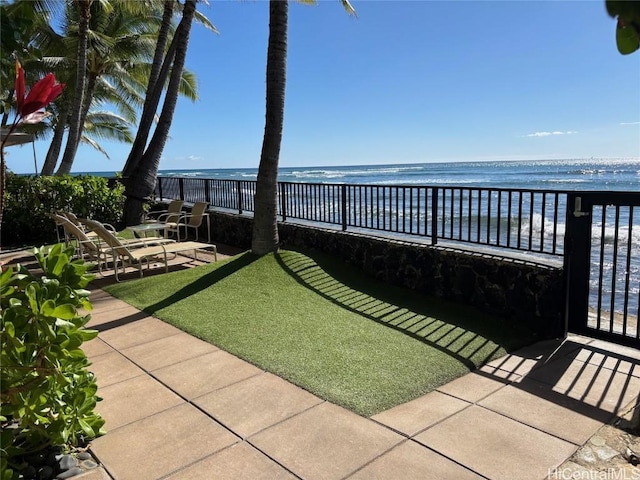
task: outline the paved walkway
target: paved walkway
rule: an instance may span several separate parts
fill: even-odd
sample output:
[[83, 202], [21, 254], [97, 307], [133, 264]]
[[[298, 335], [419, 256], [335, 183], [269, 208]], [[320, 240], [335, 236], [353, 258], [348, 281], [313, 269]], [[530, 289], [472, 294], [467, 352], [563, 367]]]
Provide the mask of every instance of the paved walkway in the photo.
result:
[[567, 478], [555, 470], [606, 423], [638, 403], [640, 396], [640, 351], [574, 335], [565, 340], [538, 343], [497, 360], [426, 395], [367, 419], [323, 400], [283, 380], [140, 311], [99, 289], [108, 279], [94, 281], [92, 318], [89, 327], [99, 329], [99, 337], [83, 345], [98, 379], [101, 401], [96, 409], [105, 417], [108, 434], [93, 441], [91, 450], [103, 466], [76, 478], [84, 480], [161, 479], [175, 480], [254, 479], [495, 479], [521, 480]]
[[105, 417], [108, 434], [93, 441], [92, 451], [109, 475], [96, 471], [91, 478], [136, 479], [380, 479], [543, 479], [616, 414], [638, 401], [640, 394], [640, 351], [580, 337], [571, 337], [563, 342], [543, 342], [508, 355], [433, 392], [367, 419], [323, 400], [283, 380], [140, 311], [98, 289], [91, 296], [95, 308], [89, 326], [100, 331], [98, 338], [84, 345], [98, 379], [101, 401], [96, 409]]

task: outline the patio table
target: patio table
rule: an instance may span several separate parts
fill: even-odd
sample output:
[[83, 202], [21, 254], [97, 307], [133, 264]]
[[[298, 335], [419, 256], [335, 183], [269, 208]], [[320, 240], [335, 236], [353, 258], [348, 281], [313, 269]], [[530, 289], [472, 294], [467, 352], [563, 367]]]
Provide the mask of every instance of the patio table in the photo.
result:
[[139, 238], [143, 236], [146, 238], [150, 232], [156, 232], [158, 233], [166, 228], [166, 224], [161, 222], [152, 222], [136, 225], [126, 227], [126, 230], [133, 232], [135, 236]]

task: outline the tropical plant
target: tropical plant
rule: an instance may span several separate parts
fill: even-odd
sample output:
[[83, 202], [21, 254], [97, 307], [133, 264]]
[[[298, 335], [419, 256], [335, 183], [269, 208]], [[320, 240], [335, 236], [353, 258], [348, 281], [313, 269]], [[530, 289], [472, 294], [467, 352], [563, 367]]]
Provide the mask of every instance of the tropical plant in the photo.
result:
[[[0, 0], [0, 15], [2, 22], [0, 49], [4, 52], [16, 52], [27, 69], [27, 82], [33, 82], [50, 71], [56, 71], [56, 78], [68, 85], [57, 103], [49, 108], [50, 116], [42, 123], [22, 127], [22, 131], [31, 134], [36, 139], [45, 139], [53, 134], [42, 170], [43, 174], [50, 175], [54, 173], [68, 124], [68, 113], [73, 102], [75, 79], [75, 59], [68, 54], [77, 51], [77, 8], [72, 3], [47, 0], [16, 0], [8, 4]], [[90, 145], [106, 155], [98, 142], [102, 139], [131, 142], [132, 130], [137, 118], [137, 105], [142, 103], [142, 87], [137, 88], [131, 79], [139, 76], [139, 85], [144, 85], [146, 72], [144, 65], [140, 63], [128, 68], [122, 68], [106, 80], [100, 77], [95, 81], [96, 88], [81, 131], [80, 142]], [[8, 114], [13, 108], [13, 91], [5, 88], [2, 93], [3, 126], [7, 123]], [[110, 27], [111, 32], [122, 32], [122, 23], [104, 21], [104, 15], [94, 15], [91, 23]], [[13, 66], [9, 67], [7, 58], [12, 56], [3, 56], [1, 65], [2, 85], [8, 85], [4, 80], [13, 77]], [[93, 43], [111, 44], [111, 38], [96, 30], [92, 35]], [[140, 23], [148, 21], [149, 36], [154, 28], [149, 16], [130, 16]], [[101, 2], [94, 2], [92, 6], [94, 10], [101, 12]], [[100, 110], [102, 105], [109, 105], [115, 112]], [[121, 53], [122, 49], [117, 43], [114, 48]], [[93, 63], [89, 55], [89, 67]], [[131, 59], [138, 58], [132, 54]]]
[[[86, 75], [87, 79], [78, 127], [81, 134], [77, 140], [78, 144], [83, 140], [82, 134], [87, 126], [86, 120], [91, 107], [96, 108], [105, 101], [117, 105], [120, 110], [126, 113], [130, 124], [135, 124], [137, 112], [134, 107], [142, 104], [142, 93], [146, 79], [147, 71], [142, 65], [152, 56], [155, 34], [159, 21], [152, 8], [146, 15], [134, 15], [122, 3], [115, 3], [107, 8], [99, 2], [94, 2], [91, 7], [89, 27], [90, 36], [86, 53], [87, 61]], [[75, 156], [64, 156], [57, 174], [69, 173]], [[72, 25], [77, 24], [78, 20], [74, 14], [76, 10], [70, 9], [67, 20]], [[125, 137], [128, 141], [134, 136], [130, 134]]]
[[89, 22], [91, 15], [91, 5], [94, 0], [77, 0], [77, 6], [79, 14], [77, 59], [76, 68], [74, 97], [69, 114], [69, 125], [67, 141], [58, 174], [62, 174], [69, 173], [77, 150], [81, 133], [80, 121], [81, 121], [87, 82], [86, 74], [87, 70], [87, 59], [89, 28]]
[[266, 112], [265, 127], [260, 161], [256, 185], [254, 218], [252, 240], [252, 252], [260, 256], [278, 249], [279, 241], [277, 226], [277, 175], [284, 117], [286, 74], [288, 11], [288, 1], [272, 0], [269, 5], [269, 32], [266, 74]]
[[[159, 86], [165, 81], [168, 75], [168, 67], [170, 62], [166, 64], [167, 68], [163, 68], [166, 48], [169, 41], [170, 31], [172, 24], [173, 10], [175, 2], [172, 0], [165, 0], [162, 19], [158, 33], [155, 51], [147, 85], [146, 94], [139, 125], [132, 147], [122, 172], [126, 179], [134, 170], [137, 166], [146, 146], [150, 131], [160, 99], [162, 89]], [[166, 52], [167, 58], [175, 52]]]
[[43, 110], [60, 95], [64, 88], [64, 84], [57, 83], [54, 75], [50, 73], [33, 85], [28, 94], [26, 94], [25, 73], [19, 61], [15, 61], [16, 75], [14, 89], [16, 100], [15, 113], [15, 118], [6, 135], [3, 132], [3, 136], [0, 146], [0, 230], [1, 228], [4, 206], [4, 195], [6, 179], [6, 166], [4, 154], [4, 149], [7, 142], [16, 128], [20, 125], [40, 122], [49, 114]]
[[[151, 63], [161, 18], [158, 0], [150, 0], [145, 2], [121, 1], [109, 3], [93, 1], [90, 8], [89, 33], [87, 52], [87, 83], [79, 122], [80, 136], [77, 141], [90, 145], [109, 157], [100, 147], [97, 139], [102, 138], [130, 143], [134, 136], [132, 127], [138, 124], [138, 112], [145, 99], [144, 93], [152, 67]], [[78, 11], [74, 4], [69, 2], [61, 21], [60, 34], [52, 29], [43, 31], [35, 40], [46, 45], [49, 56], [43, 58], [44, 62], [60, 72], [67, 72], [70, 94], [75, 90], [75, 73], [71, 67], [76, 64], [69, 56], [78, 51]], [[42, 170], [42, 174], [51, 175], [55, 169], [62, 146], [63, 135], [70, 127], [73, 96], [69, 95], [61, 103], [60, 115], [55, 118], [55, 132]], [[180, 94], [192, 100], [197, 98], [196, 80], [192, 72], [185, 70], [181, 79]], [[89, 121], [92, 114], [107, 104], [117, 112], [103, 126], [95, 121], [104, 117], [106, 111]], [[69, 173], [75, 156], [64, 159], [58, 169], [58, 174]], [[168, 35], [173, 34], [173, 26], [169, 23]]]
[[617, 18], [616, 33], [616, 44], [619, 52], [624, 55], [632, 53], [636, 51], [640, 48], [640, 1], [636, 0], [606, 0], [605, 4], [608, 13], [612, 18]]
[[81, 348], [82, 343], [96, 337], [98, 332], [84, 328], [91, 315], [80, 315], [78, 309], [92, 310], [85, 288], [93, 276], [86, 273], [90, 265], [80, 260], [71, 261], [74, 247], [66, 248], [59, 244], [50, 249], [35, 249], [34, 254], [44, 274], [38, 279], [23, 267], [3, 269], [0, 278], [0, 339], [2, 346], [0, 357], [0, 422], [2, 429], [0, 436], [0, 469], [4, 478], [18, 478], [23, 457], [51, 446], [76, 445], [103, 433], [104, 420], [94, 411], [98, 398], [95, 377], [87, 368], [90, 363]]
[[[266, 71], [266, 115], [265, 128], [256, 187], [254, 217], [252, 239], [252, 252], [261, 255], [278, 250], [279, 240], [277, 225], [277, 175], [284, 117], [287, 51], [288, 0], [270, 0], [269, 34]], [[348, 14], [356, 15], [348, 0], [340, 0]], [[315, 0], [303, 0], [302, 3], [314, 4]]]
[[[168, 136], [177, 102], [180, 84], [180, 79], [184, 68], [191, 27], [196, 11], [196, 0], [186, 0], [182, 12], [182, 17], [171, 42], [159, 73], [152, 88], [149, 86], [148, 91], [152, 90], [159, 100], [159, 92], [164, 82], [163, 77], [171, 72], [158, 124], [148, 145], [141, 157], [130, 157], [123, 171], [124, 175], [126, 200], [124, 210], [124, 221], [126, 225], [130, 225], [140, 223], [142, 219], [146, 200], [153, 191], [155, 186], [160, 159]], [[150, 103], [149, 108], [155, 108], [151, 103], [157, 104], [154, 97]], [[139, 135], [144, 136], [144, 132], [140, 128]], [[153, 60], [157, 60], [159, 56], [155, 56]], [[154, 78], [150, 77], [150, 83]]]

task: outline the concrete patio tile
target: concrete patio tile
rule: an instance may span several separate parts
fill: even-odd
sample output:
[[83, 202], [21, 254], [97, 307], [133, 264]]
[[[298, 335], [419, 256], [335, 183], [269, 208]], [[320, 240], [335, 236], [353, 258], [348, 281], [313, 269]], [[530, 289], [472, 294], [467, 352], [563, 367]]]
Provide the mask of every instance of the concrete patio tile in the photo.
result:
[[125, 358], [118, 352], [114, 351], [100, 356], [93, 360], [89, 370], [95, 374], [99, 388], [104, 388], [110, 385], [130, 379], [145, 374], [145, 371], [141, 369], [132, 362]]
[[470, 405], [470, 403], [440, 392], [435, 391], [406, 403], [402, 404], [373, 416], [372, 419], [377, 421], [409, 436], [412, 436], [430, 426], [463, 409]]
[[469, 402], [474, 403], [508, 384], [508, 380], [490, 378], [482, 374], [471, 372], [438, 388], [437, 391], [450, 395]]
[[387, 480], [396, 478], [404, 480], [443, 480], [447, 479], [464, 480], [482, 480], [482, 477], [446, 458], [413, 441], [406, 441], [378, 458], [368, 465], [347, 478], [351, 480]]
[[190, 400], [205, 394], [262, 373], [260, 369], [222, 350], [213, 352], [153, 371], [153, 375], [179, 394]]
[[493, 372], [497, 369], [513, 374], [513, 376], [508, 378], [513, 379], [517, 376], [527, 375], [533, 370], [563, 357], [581, 348], [584, 344], [589, 343], [592, 339], [575, 335], [571, 335], [565, 339], [554, 339], [537, 342], [517, 350], [511, 353], [486, 364], [482, 369], [486, 372]]
[[263, 373], [197, 398], [193, 402], [239, 436], [246, 438], [264, 429], [323, 402], [320, 398], [274, 375], [267, 373]]
[[166, 478], [165, 480], [185, 480], [204, 479], [227, 480], [293, 480], [298, 478], [248, 444], [243, 442], [233, 445], [182, 470]]
[[114, 352], [115, 350], [99, 338], [97, 337], [89, 341], [85, 342], [81, 345], [81, 349], [85, 352], [86, 356], [92, 361], [97, 357], [106, 353]]
[[548, 473], [548, 469], [556, 467], [573, 454], [577, 447], [574, 445], [481, 407], [474, 405], [416, 436], [416, 440], [442, 454], [484, 476], [493, 480], [527, 480], [544, 478]]
[[99, 337], [114, 348], [121, 350], [130, 347], [184, 332], [156, 318], [146, 316], [130, 323], [128, 323], [100, 332]]
[[129, 305], [122, 306], [115, 306], [112, 308], [106, 305], [103, 311], [97, 310], [85, 313], [91, 313], [91, 318], [87, 324], [87, 328], [96, 329], [100, 331], [104, 331], [119, 325], [130, 323], [149, 317], [149, 315]]
[[97, 304], [103, 303], [110, 300], [119, 300], [114, 297], [105, 291], [99, 288], [95, 288], [93, 289], [89, 288], [90, 292], [89, 300], [95, 308]]
[[89, 313], [94, 314], [99, 314], [106, 313], [113, 310], [120, 310], [129, 308], [131, 309], [136, 308], [121, 300], [109, 295], [107, 295], [95, 298], [91, 294], [89, 298], [93, 308]]
[[102, 415], [106, 422], [105, 429], [110, 432], [122, 426], [168, 409], [185, 402], [180, 397], [146, 374], [99, 389], [98, 394], [104, 399], [97, 404], [96, 411]]
[[219, 348], [183, 332], [177, 334], [155, 340], [121, 350], [124, 355], [146, 370], [150, 371], [189, 359], [194, 357], [219, 350]]
[[607, 351], [613, 355], [618, 354], [619, 356], [628, 357], [627, 360], [634, 359], [640, 362], [640, 350], [635, 348], [616, 344], [602, 340], [593, 340], [588, 346], [595, 349], [599, 349]]
[[[570, 357], [578, 361], [587, 363], [614, 371], [623, 374], [630, 374], [640, 378], [640, 359], [636, 359], [630, 356], [618, 353], [614, 353], [589, 346], [587, 346], [571, 354]], [[632, 353], [636, 355], [637, 351]]]
[[191, 405], [182, 404], [170, 409], [117, 429], [93, 441], [91, 449], [97, 458], [117, 480], [154, 480], [174, 472], [237, 442], [239, 439]]
[[534, 371], [527, 377], [552, 386], [553, 391], [574, 399], [591, 406], [612, 413], [617, 413], [633, 401], [637, 401], [640, 396], [640, 378], [568, 358], [566, 358]]
[[579, 348], [578, 346], [566, 345], [562, 342], [558, 340], [549, 340], [528, 346], [506, 355], [486, 364], [484, 370], [486, 371], [499, 369], [517, 375], [526, 375], [534, 369], [563, 356], [573, 349]]
[[89, 470], [82, 474], [72, 477], [76, 480], [112, 480], [112, 477], [101, 467], [94, 468], [96, 469]]
[[317, 479], [339, 479], [355, 471], [402, 441], [403, 437], [370, 420], [366, 419], [344, 409], [329, 403], [323, 403], [255, 435], [249, 439], [252, 444], [300, 477], [310, 480]]
[[556, 436], [579, 446], [583, 444], [605, 423], [611, 419], [612, 415], [604, 412], [593, 409], [573, 399], [562, 396], [552, 391], [550, 386], [531, 380], [526, 380], [516, 385], [510, 385], [498, 391], [481, 401], [479, 405]]

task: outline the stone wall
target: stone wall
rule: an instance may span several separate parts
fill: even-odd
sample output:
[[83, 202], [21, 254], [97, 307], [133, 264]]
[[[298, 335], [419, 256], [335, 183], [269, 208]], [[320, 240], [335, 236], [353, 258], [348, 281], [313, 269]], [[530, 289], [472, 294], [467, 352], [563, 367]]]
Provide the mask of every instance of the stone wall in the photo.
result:
[[[564, 337], [563, 304], [563, 268], [482, 253], [413, 243], [329, 229], [283, 222], [278, 225], [282, 248], [302, 248], [313, 249], [340, 258], [379, 280], [475, 307], [486, 312], [527, 324], [544, 338]], [[251, 246], [252, 218], [245, 216], [216, 212], [212, 216], [212, 237], [215, 241], [247, 249]]]

